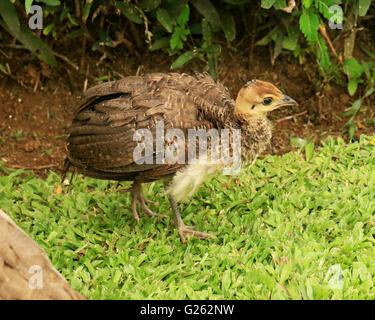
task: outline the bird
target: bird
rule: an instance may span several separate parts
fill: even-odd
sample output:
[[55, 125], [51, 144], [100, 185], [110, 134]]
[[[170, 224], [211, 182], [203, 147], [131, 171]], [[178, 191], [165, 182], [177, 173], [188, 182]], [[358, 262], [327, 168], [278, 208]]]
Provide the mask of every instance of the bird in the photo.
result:
[[[272, 135], [272, 125], [266, 114], [280, 107], [298, 105], [296, 101], [282, 92], [272, 83], [255, 79], [247, 82], [239, 91], [236, 99], [232, 99], [227, 88], [219, 81], [214, 80], [208, 73], [149, 73], [144, 75], [128, 76], [116, 81], [111, 81], [94, 86], [79, 96], [70, 108], [74, 118], [69, 129], [65, 173], [72, 165], [78, 172], [93, 178], [133, 182], [129, 190], [132, 198], [131, 207], [135, 220], [139, 221], [138, 207], [149, 216], [165, 217], [167, 215], [153, 212], [147, 204], [158, 204], [144, 197], [142, 183], [162, 180], [173, 212], [177, 229], [182, 243], [186, 242], [186, 238], [195, 237], [201, 239], [213, 237], [211, 234], [197, 230], [193, 227], [184, 224], [179, 209], [179, 204], [188, 201], [205, 181], [225, 166], [221, 161], [210, 161], [210, 156], [204, 161], [177, 161], [178, 155], [184, 160], [192, 153], [186, 146], [186, 138], [192, 130], [217, 130], [221, 132], [228, 130], [232, 138], [236, 129], [240, 136], [241, 161], [254, 162], [258, 155], [263, 152], [270, 143]], [[184, 136], [185, 140], [168, 137], [166, 149], [158, 147], [157, 142], [167, 131], [172, 129]], [[167, 148], [174, 147], [174, 161], [166, 161], [164, 155]], [[229, 150], [234, 153], [233, 140], [229, 139]], [[140, 132], [149, 134], [139, 137]], [[162, 125], [164, 131], [157, 130]]]

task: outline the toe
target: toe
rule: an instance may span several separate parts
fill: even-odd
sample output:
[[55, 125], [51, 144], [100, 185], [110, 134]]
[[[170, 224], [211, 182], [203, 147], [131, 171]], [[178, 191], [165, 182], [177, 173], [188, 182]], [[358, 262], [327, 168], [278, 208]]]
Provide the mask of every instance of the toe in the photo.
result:
[[144, 202], [148, 204], [150, 204], [155, 206], [159, 206], [159, 203], [155, 201], [150, 200], [146, 198], [144, 198]]
[[216, 237], [206, 232], [203, 232], [197, 231], [193, 228], [195, 227], [189, 226], [184, 225], [178, 228], [180, 237], [182, 242], [185, 243], [186, 241], [185, 236], [190, 234], [191, 235], [199, 239], [214, 238]]
[[157, 213], [149, 209], [149, 208], [144, 202], [140, 204], [142, 209], [149, 217], [156, 216], [164, 218], [165, 218], [169, 217], [166, 215]]
[[134, 218], [138, 223], [140, 219], [139, 218], [139, 213], [138, 215], [136, 204], [137, 206], [137, 202], [138, 201], [134, 200], [131, 205], [131, 207], [133, 214]]

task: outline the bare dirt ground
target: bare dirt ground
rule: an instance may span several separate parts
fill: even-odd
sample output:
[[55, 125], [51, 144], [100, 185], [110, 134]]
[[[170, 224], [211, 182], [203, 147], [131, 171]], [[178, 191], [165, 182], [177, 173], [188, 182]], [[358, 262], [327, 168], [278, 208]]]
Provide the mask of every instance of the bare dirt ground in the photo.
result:
[[[60, 173], [66, 151], [66, 132], [71, 120], [71, 115], [68, 110], [71, 102], [83, 89], [100, 83], [99, 77], [113, 77], [118, 79], [123, 76], [134, 75], [137, 71], [141, 73], [154, 72], [169, 72], [170, 63], [175, 59], [159, 53], [146, 53], [140, 58], [129, 57], [126, 52], [116, 51], [115, 63], [105, 61], [97, 65], [100, 56], [92, 54], [85, 57], [84, 67], [77, 71], [61, 60], [58, 68], [51, 68], [26, 51], [14, 49], [0, 56], [0, 63], [9, 64], [11, 75], [0, 74], [0, 161], [5, 162], [5, 167], [34, 169], [38, 175], [44, 176], [48, 168]], [[248, 71], [246, 55], [229, 51], [224, 52], [220, 60], [218, 79], [228, 87], [233, 97], [245, 82], [254, 78], [270, 81], [301, 104], [297, 107], [277, 110], [270, 115], [274, 125], [274, 135], [271, 147], [266, 153], [281, 154], [296, 149], [290, 145], [290, 137], [307, 138], [317, 143], [329, 135], [336, 137], [341, 136], [347, 139], [344, 133], [344, 125], [349, 118], [341, 116], [354, 100], [347, 94], [345, 88], [336, 85], [324, 86], [324, 90], [319, 89], [316, 65], [300, 65], [296, 59], [283, 56], [278, 58], [273, 67], [269, 61], [268, 51], [261, 48], [255, 53], [253, 66]], [[374, 98], [364, 101], [364, 111], [357, 116], [357, 128], [356, 139], [361, 134], [373, 134], [375, 125], [365, 123], [367, 119], [375, 119]], [[204, 63], [196, 61], [178, 71], [190, 73], [203, 70]], [[75, 57], [74, 50], [68, 48], [62, 53], [79, 62], [78, 53]]]

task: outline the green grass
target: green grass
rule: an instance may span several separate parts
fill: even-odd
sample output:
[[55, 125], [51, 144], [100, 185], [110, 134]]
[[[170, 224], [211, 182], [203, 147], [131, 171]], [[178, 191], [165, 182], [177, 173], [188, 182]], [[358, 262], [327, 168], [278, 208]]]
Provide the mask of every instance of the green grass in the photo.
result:
[[[182, 245], [177, 232], [171, 224], [172, 218], [160, 220], [143, 216], [137, 224], [132, 217], [129, 194], [120, 194], [118, 183], [77, 176], [71, 189], [64, 189], [61, 195], [55, 192], [61, 178], [52, 172], [45, 181], [34, 176], [30, 172], [19, 170], [0, 177], [0, 206], [29, 234], [45, 249], [54, 265], [67, 279], [73, 287], [89, 298], [100, 299], [343, 299], [375, 299], [375, 253], [375, 153], [374, 138], [362, 136], [360, 141], [347, 145], [342, 139], [334, 140], [329, 138], [320, 149], [312, 153], [307, 161], [302, 153], [288, 153], [281, 157], [270, 156], [258, 161], [252, 169], [244, 168], [239, 178], [240, 184], [226, 176], [213, 177], [181, 210], [185, 223], [216, 235], [216, 239], [204, 240], [193, 239]], [[160, 182], [143, 186], [146, 196], [161, 203], [156, 211], [172, 214]], [[129, 185], [122, 182], [121, 187]]]

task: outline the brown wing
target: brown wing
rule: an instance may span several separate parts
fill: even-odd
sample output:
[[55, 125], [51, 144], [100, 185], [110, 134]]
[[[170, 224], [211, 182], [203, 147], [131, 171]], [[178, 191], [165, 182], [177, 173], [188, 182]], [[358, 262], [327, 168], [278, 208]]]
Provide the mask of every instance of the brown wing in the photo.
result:
[[[133, 151], [139, 143], [133, 139], [135, 132], [139, 129], [149, 129], [153, 136], [153, 150], [155, 150], [156, 132], [156, 121], [163, 121], [165, 131], [172, 128], [181, 129], [187, 138], [187, 130], [191, 128], [210, 128], [214, 126], [213, 122], [202, 118], [202, 105], [207, 106], [212, 103], [212, 98], [204, 85], [207, 80], [202, 76], [195, 77], [184, 74], [165, 74], [155, 73], [139, 77], [128, 77], [119, 81], [106, 83], [89, 89], [72, 107], [75, 117], [71, 127], [68, 147], [70, 163], [78, 168], [86, 175], [104, 179], [152, 181], [171, 175], [184, 165], [180, 164], [156, 164], [156, 152], [152, 154], [153, 159], [152, 164], [138, 164], [134, 162]], [[206, 93], [207, 99], [197, 98]], [[211, 94], [213, 88], [210, 81]], [[218, 95], [224, 95], [225, 91]]]

